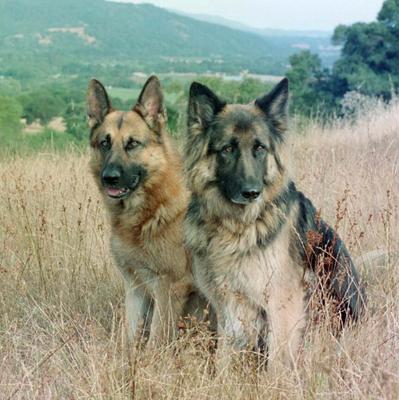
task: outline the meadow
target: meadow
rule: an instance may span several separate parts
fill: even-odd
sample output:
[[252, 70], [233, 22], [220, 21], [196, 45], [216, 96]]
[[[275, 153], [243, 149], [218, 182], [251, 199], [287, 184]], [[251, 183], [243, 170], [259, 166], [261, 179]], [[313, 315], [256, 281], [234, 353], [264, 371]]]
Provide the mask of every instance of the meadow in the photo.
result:
[[[308, 324], [300, 358], [294, 369], [284, 371], [273, 377], [264, 370], [259, 371], [249, 364], [231, 373], [221, 370], [212, 373], [212, 356], [207, 349], [209, 338], [206, 333], [187, 332], [171, 345], [154, 350], [144, 349], [134, 356], [128, 350], [124, 326], [122, 285], [110, 255], [108, 221], [88, 167], [88, 151], [75, 149], [60, 151], [42, 150], [33, 154], [3, 156], [0, 162], [0, 355], [0, 399], [296, 399], [399, 399], [399, 264], [394, 252], [399, 250], [399, 101], [393, 100], [390, 105], [376, 103], [356, 116], [355, 120], [335, 120], [325, 125], [314, 121], [304, 124], [293, 119], [289, 144], [292, 157], [291, 170], [299, 188], [312, 199], [326, 220], [336, 227], [356, 260], [367, 288], [368, 302], [366, 314], [360, 323], [344, 330], [339, 339], [332, 334], [327, 324]], [[389, 254], [373, 264], [363, 255], [378, 252]]]

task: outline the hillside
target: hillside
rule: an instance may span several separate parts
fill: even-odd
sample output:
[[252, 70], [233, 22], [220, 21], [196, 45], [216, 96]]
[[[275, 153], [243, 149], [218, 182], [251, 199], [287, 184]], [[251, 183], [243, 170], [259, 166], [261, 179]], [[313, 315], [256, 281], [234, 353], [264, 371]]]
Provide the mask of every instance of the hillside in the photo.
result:
[[114, 63], [130, 62], [139, 69], [152, 68], [168, 65], [169, 70], [189, 70], [191, 65], [204, 70], [233, 70], [248, 69], [254, 72], [271, 73], [281, 72], [292, 49], [277, 46], [274, 42], [249, 32], [245, 32], [224, 26], [197, 20], [147, 4], [133, 4], [110, 2], [103, 0], [16, 0], [12, 1], [0, 0], [0, 66], [5, 60], [12, 61], [25, 60], [33, 63], [46, 62], [54, 67], [80, 62]]

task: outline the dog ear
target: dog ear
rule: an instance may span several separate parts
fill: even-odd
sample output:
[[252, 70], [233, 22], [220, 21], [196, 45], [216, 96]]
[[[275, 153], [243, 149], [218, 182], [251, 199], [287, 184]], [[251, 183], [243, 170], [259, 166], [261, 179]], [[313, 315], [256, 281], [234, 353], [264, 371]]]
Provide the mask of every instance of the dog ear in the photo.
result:
[[255, 105], [261, 109], [265, 114], [268, 119], [269, 119], [276, 130], [280, 134], [287, 130], [288, 120], [288, 111], [289, 89], [289, 82], [287, 78], [283, 78], [272, 90], [272, 91], [262, 97], [255, 100]]
[[112, 109], [110, 101], [106, 91], [103, 85], [99, 81], [92, 79], [89, 83], [88, 87], [87, 96], [87, 112], [88, 122], [90, 129], [93, 129], [104, 121], [105, 117]]
[[226, 103], [218, 98], [216, 94], [212, 92], [209, 88], [197, 82], [193, 82], [190, 87], [188, 110], [188, 127], [190, 132], [204, 133], [214, 119], [214, 118], [224, 107]]
[[133, 109], [135, 111], [139, 113], [151, 128], [155, 128], [158, 121], [161, 116], [166, 120], [166, 114], [163, 102], [164, 102], [162, 88], [159, 80], [155, 75], [149, 77], [144, 85], [137, 102]]

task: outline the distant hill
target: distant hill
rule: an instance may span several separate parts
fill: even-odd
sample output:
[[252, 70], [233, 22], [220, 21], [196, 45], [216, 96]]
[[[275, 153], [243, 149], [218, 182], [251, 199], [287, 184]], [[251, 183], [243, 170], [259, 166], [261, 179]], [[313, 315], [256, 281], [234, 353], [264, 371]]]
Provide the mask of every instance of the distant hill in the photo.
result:
[[252, 72], [281, 74], [286, 66], [288, 57], [295, 49], [256, 34], [187, 17], [147, 4], [118, 3], [99, 0], [0, 0], [0, 76], [2, 66], [14, 60], [23, 60], [27, 63], [43, 62], [55, 67], [72, 63], [130, 63], [137, 69], [147, 70], [166, 69], [180, 71], [190, 71], [194, 68], [202, 71], [213, 70], [230, 72], [247, 69]]
[[187, 13], [172, 9], [169, 11], [179, 14], [195, 19], [202, 21], [208, 22], [225, 26], [230, 28], [258, 34], [266, 36], [275, 36], [279, 37], [283, 36], [294, 37], [310, 37], [325, 38], [330, 39], [333, 33], [328, 31], [310, 30], [291, 30], [285, 29], [263, 28], [255, 28], [251, 26], [237, 21], [222, 17], [214, 15], [205, 14]]
[[274, 46], [281, 49], [290, 49], [294, 52], [303, 49], [307, 49], [319, 55], [326, 66], [330, 66], [338, 59], [340, 51], [340, 47], [332, 46], [331, 42], [332, 32], [327, 31], [307, 30], [292, 30], [265, 28], [255, 28], [237, 21], [231, 20], [223, 17], [205, 14], [198, 14], [184, 13], [179, 11], [171, 10], [174, 12], [201, 21], [217, 24], [234, 29], [259, 35], [269, 41], [273, 42]]

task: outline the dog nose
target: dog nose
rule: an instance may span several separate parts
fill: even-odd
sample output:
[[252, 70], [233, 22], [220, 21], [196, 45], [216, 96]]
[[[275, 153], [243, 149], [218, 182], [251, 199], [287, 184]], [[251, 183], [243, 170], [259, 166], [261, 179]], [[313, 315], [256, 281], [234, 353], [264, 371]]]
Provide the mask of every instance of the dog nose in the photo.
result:
[[107, 185], [117, 185], [121, 177], [121, 171], [119, 167], [114, 165], [111, 165], [106, 167], [103, 171], [102, 176], [103, 183]]
[[260, 193], [260, 191], [254, 188], [249, 188], [242, 192], [242, 196], [247, 199], [250, 200], [254, 200], [259, 197]]

